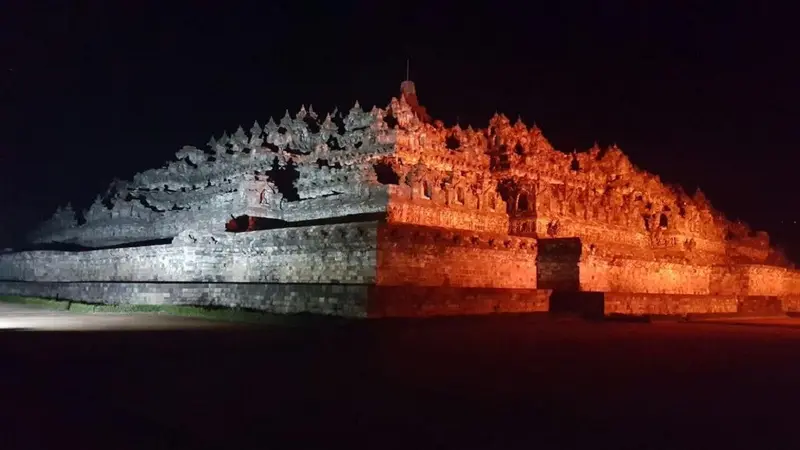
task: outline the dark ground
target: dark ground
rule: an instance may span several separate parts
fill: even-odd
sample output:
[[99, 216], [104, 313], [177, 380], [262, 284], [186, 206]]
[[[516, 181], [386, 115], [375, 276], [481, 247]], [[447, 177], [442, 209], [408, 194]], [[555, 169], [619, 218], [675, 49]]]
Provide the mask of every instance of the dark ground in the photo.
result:
[[185, 331], [68, 332], [5, 332], [0, 335], [0, 381], [3, 387], [0, 427], [2, 449], [29, 448], [370, 448], [374, 449], [461, 448], [796, 448], [800, 329], [771, 326], [740, 326], [704, 323], [591, 323], [575, 321], [546, 321], [534, 316], [498, 316], [416, 321], [364, 322], [311, 329], [254, 328], [200, 329]]

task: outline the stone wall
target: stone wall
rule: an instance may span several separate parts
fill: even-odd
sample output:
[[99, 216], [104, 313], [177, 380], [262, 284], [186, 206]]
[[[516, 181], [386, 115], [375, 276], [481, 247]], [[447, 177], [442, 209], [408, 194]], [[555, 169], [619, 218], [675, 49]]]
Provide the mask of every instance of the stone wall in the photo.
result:
[[242, 233], [221, 233], [183, 232], [171, 244], [74, 252], [40, 251], [0, 254], [0, 280], [61, 282], [72, 281], [183, 282], [328, 283], [476, 287], [534, 289], [536, 285], [536, 240], [530, 238], [510, 237], [506, 235], [452, 230], [403, 224], [364, 222], [265, 230]]
[[536, 241], [530, 238], [391, 223], [367, 222], [278, 229], [238, 233], [205, 233], [192, 231], [181, 233], [171, 244], [77, 252], [41, 251], [0, 254], [0, 294], [54, 297], [87, 302], [165, 304], [190, 304], [244, 307], [282, 313], [307, 311], [328, 314], [376, 317], [547, 311], [549, 291], [536, 291]]
[[788, 302], [783, 302], [778, 297], [772, 296], [703, 295], [679, 294], [579, 292], [575, 293], [554, 293], [550, 298], [551, 312], [577, 314], [590, 317], [613, 316], [672, 316], [685, 317], [691, 315], [713, 315], [718, 314], [750, 316], [779, 316], [785, 313], [784, 305]]
[[766, 295], [789, 296], [800, 295], [800, 272], [793, 270], [779, 267], [763, 265], [744, 265], [738, 267], [747, 281], [747, 295]]
[[[499, 234], [461, 231], [394, 223], [365, 222], [236, 233], [181, 233], [172, 244], [76, 252], [41, 251], [0, 254], [0, 279], [54, 282], [193, 282], [357, 284], [388, 286], [442, 287], [447, 297], [451, 288], [535, 289], [558, 287], [545, 283], [565, 268], [564, 261], [545, 257], [535, 239]], [[580, 291], [641, 294], [704, 295], [728, 298], [734, 296], [779, 296], [787, 302], [800, 295], [800, 274], [792, 270], [760, 265], [698, 266], [686, 264], [583, 256], [580, 262], [567, 261], [569, 267], [577, 270]], [[463, 307], [468, 310], [487, 310], [482, 306]], [[444, 308], [451, 301], [443, 298], [440, 307]], [[409, 304], [409, 308], [437, 309], [433, 306], [415, 307]], [[552, 240], [543, 240], [538, 243], [543, 245]]]
[[784, 302], [776, 296], [699, 295], [603, 293], [605, 315], [652, 316], [666, 315], [671, 316], [683, 316], [695, 314], [734, 314], [746, 316], [776, 316], [785, 314]]
[[[749, 278], [745, 266], [732, 265], [722, 265], [712, 267], [711, 279], [710, 282], [709, 293], [713, 295], [748, 295], [750, 291], [749, 286]], [[776, 292], [771, 295], [779, 295]]]
[[577, 220], [572, 218], [540, 216], [536, 218], [536, 232], [538, 236], [546, 236], [555, 238], [572, 237], [579, 237], [583, 243], [601, 246], [605, 243], [612, 244], [621, 250], [616, 252], [620, 256], [625, 254], [623, 249], [641, 249], [649, 247], [649, 241], [648, 236], [621, 226], [614, 226], [597, 221], [585, 220]]
[[712, 268], [708, 266], [698, 266], [689, 264], [616, 258], [605, 258], [585, 255], [579, 264], [580, 276], [580, 289], [586, 291], [632, 293], [692, 294], [697, 295], [709, 294]]
[[0, 294], [65, 299], [84, 302], [120, 305], [131, 304], [215, 306], [247, 308], [282, 314], [300, 313], [304, 312], [352, 317], [366, 317], [368, 289], [366, 285], [322, 284], [276, 284], [254, 283], [159, 283], [137, 282], [18, 282], [0, 281]]
[[290, 228], [239, 233], [214, 233], [184, 232], [169, 245], [108, 249], [79, 252], [35, 251], [0, 255], [0, 279], [39, 281], [127, 281], [204, 282], [337, 283], [375, 283], [377, 222], [357, 223]]
[[509, 227], [509, 218], [503, 209], [478, 208], [474, 205], [450, 205], [438, 203], [430, 199], [411, 197], [405, 191], [411, 189], [392, 189], [388, 209], [388, 221], [418, 225], [503, 234], [507, 234]]
[[697, 265], [674, 262], [636, 260], [617, 258], [604, 258], [585, 255], [579, 264], [581, 291], [621, 293], [676, 294], [739, 296], [775, 296], [779, 297], [800, 296], [800, 271], [775, 266], [730, 264], [726, 265]]
[[689, 314], [730, 314], [738, 312], [740, 298], [733, 295], [702, 295], [680, 294], [651, 294], [617, 293], [607, 292], [603, 294], [604, 304], [604, 313], [608, 315], [617, 314], [638, 316], [645, 315], [660, 315], [683, 316]]
[[792, 302], [773, 296], [705, 295], [677, 294], [587, 292], [553, 292], [549, 297], [550, 312], [596, 318], [607, 316], [666, 316], [683, 317], [695, 315], [781, 316], [797, 306], [797, 301]]
[[122, 207], [116, 204], [115, 209], [108, 209], [103, 206], [94, 206], [92, 220], [80, 226], [68, 227], [38, 232], [33, 242], [49, 242], [72, 243], [94, 247], [111, 246], [126, 243], [171, 238], [183, 231], [189, 229], [206, 232], [224, 231], [226, 222], [230, 219], [232, 213], [244, 210], [244, 203], [237, 192], [222, 193], [208, 198], [204, 204], [193, 209], [164, 211], [159, 214], [158, 220], [153, 219], [154, 212], [148, 210], [138, 216], [131, 214], [121, 217], [116, 210]]
[[466, 151], [453, 151], [446, 148], [444, 135], [440, 131], [418, 131], [411, 134], [424, 142], [421, 148], [417, 147], [418, 141], [408, 142], [408, 133], [400, 133], [395, 155], [387, 160], [387, 164], [398, 173], [399, 183], [390, 187], [389, 221], [421, 225], [507, 234], [509, 230], [509, 221], [505, 202], [497, 191], [496, 181], [489, 174], [488, 159]]
[[774, 296], [783, 297], [800, 296], [800, 271], [775, 266], [748, 264], [715, 265], [712, 269], [712, 274], [710, 290], [711, 294], [731, 294], [755, 296]]
[[761, 315], [766, 316], [785, 315], [786, 312], [783, 308], [783, 302], [780, 297], [772, 296], [747, 296], [740, 298], [737, 313], [743, 315]]
[[479, 314], [547, 312], [549, 308], [549, 298], [552, 291], [531, 289], [504, 289], [404, 286], [376, 286], [371, 289], [368, 313], [368, 317], [423, 317], [449, 315], [466, 315]]
[[333, 284], [218, 283], [77, 282], [18, 282], [0, 281], [0, 292], [4, 295], [28, 296], [69, 300], [91, 303], [118, 305], [182, 305], [243, 308], [281, 314], [310, 313], [351, 317], [426, 317], [448, 315], [548, 312], [549, 290], [457, 288], [447, 287], [397, 287]]
[[537, 263], [537, 287], [541, 288], [572, 292], [580, 290], [580, 280], [579, 265], [582, 249], [581, 241], [576, 238], [556, 238], [554, 239], [542, 239], [538, 240]]
[[781, 296], [780, 299], [782, 304], [782, 308], [786, 313], [795, 314], [800, 314], [800, 295], [788, 295], [786, 296]]
[[389, 223], [378, 231], [377, 284], [383, 286], [443, 286], [528, 289], [536, 289], [536, 240], [499, 234], [471, 232]]
[[[237, 212], [255, 217], [263, 217], [284, 220], [288, 222], [298, 222], [374, 213], [383, 213], [387, 212], [388, 194], [386, 186], [369, 186], [358, 192], [339, 193], [295, 202], [284, 202], [276, 212], [276, 208], [269, 209], [259, 206], [250, 206]], [[333, 215], [331, 211], [337, 211]], [[232, 214], [236, 217], [240, 214]]]
[[704, 265], [720, 263], [725, 261], [725, 247], [724, 243], [673, 231], [650, 234], [617, 224], [609, 224], [594, 220], [582, 220], [566, 216], [554, 217], [540, 217], [536, 218], [535, 226], [537, 235], [543, 237], [579, 237], [586, 247], [590, 247], [594, 255], [612, 258], [641, 259], [645, 260], [664, 259], [676, 259], [690, 262], [691, 264]]

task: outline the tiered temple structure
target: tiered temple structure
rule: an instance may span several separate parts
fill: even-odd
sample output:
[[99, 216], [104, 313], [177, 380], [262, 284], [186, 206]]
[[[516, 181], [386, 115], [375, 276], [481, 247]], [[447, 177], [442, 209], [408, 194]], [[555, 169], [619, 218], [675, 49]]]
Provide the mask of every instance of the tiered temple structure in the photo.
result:
[[67, 205], [30, 237], [34, 243], [77, 244], [90, 249], [73, 253], [45, 250], [0, 254], [0, 293], [52, 296], [92, 302], [154, 302], [228, 305], [282, 312], [308, 311], [357, 316], [419, 315], [548, 310], [554, 292], [592, 293], [605, 314], [673, 314], [734, 312], [749, 308], [793, 309], [800, 290], [800, 275], [770, 243], [768, 235], [727, 219], [699, 191], [691, 195], [634, 166], [617, 146], [567, 154], [554, 149], [539, 129], [495, 114], [486, 129], [447, 127], [431, 118], [418, 101], [414, 84], [406, 80], [387, 107], [364, 112], [358, 103], [348, 112], [318, 116], [311, 107], [279, 119], [209, 141], [207, 148], [184, 147], [167, 166], [136, 174], [131, 181], [116, 181], [80, 215]]

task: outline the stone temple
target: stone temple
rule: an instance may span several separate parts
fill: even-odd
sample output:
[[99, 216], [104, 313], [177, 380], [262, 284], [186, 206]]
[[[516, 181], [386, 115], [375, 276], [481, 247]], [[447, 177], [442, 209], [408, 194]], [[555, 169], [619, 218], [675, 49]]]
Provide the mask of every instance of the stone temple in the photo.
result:
[[[29, 236], [40, 249], [0, 254], [0, 294], [40, 296], [103, 303], [183, 304], [250, 308], [281, 313], [307, 312], [364, 317], [547, 311], [567, 307], [588, 308], [604, 314], [650, 314], [735, 313], [751, 309], [793, 311], [800, 308], [800, 275], [770, 243], [768, 235], [724, 218], [699, 191], [691, 195], [634, 166], [617, 146], [568, 154], [554, 149], [538, 128], [496, 114], [485, 129], [447, 127], [431, 118], [418, 101], [413, 82], [401, 84], [401, 95], [384, 107], [365, 112], [357, 103], [349, 112], [318, 116], [311, 107], [275, 120], [211, 140], [206, 148], [183, 147], [166, 166], [137, 174], [129, 181], [114, 181], [89, 209], [78, 214], [68, 204]], [[54, 244], [73, 244], [79, 251], [52, 250]]]

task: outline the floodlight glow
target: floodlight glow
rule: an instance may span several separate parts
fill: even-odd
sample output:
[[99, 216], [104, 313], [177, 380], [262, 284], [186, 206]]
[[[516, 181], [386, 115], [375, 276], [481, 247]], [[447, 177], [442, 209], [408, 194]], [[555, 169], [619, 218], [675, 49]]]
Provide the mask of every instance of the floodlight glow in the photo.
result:
[[5, 307], [0, 314], [0, 330], [45, 330], [49, 331], [130, 330], [159, 329], [183, 329], [203, 327], [218, 327], [221, 323], [210, 321], [170, 316], [143, 314], [80, 314], [65, 312], [43, 312], [22, 308], [15, 308], [10, 311]]

